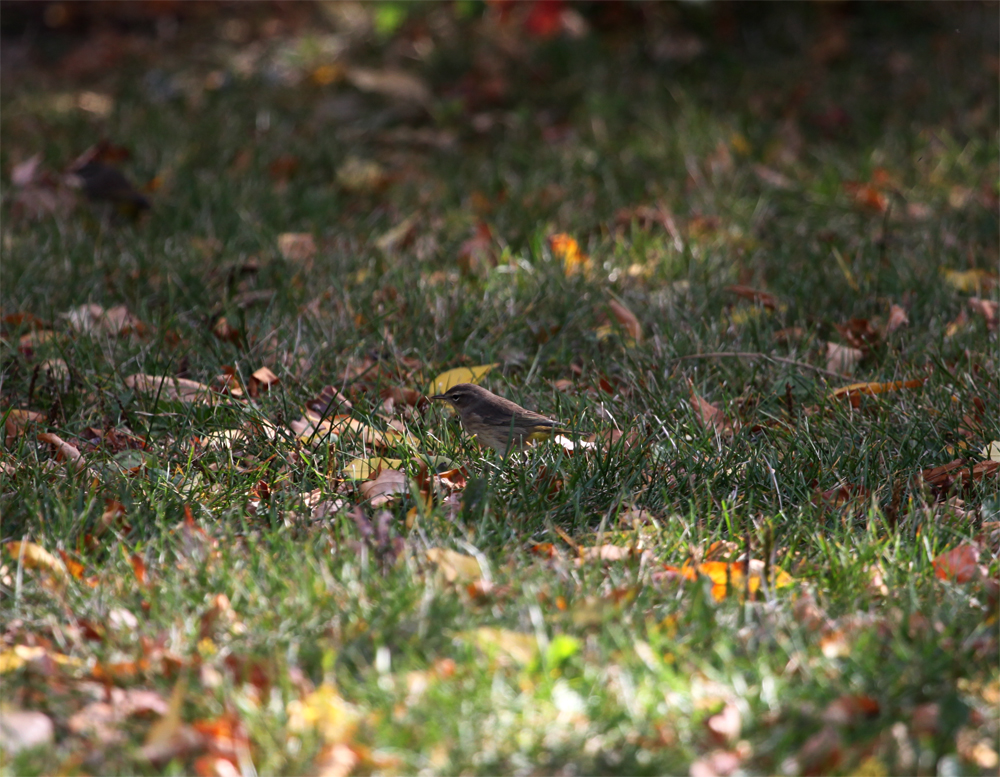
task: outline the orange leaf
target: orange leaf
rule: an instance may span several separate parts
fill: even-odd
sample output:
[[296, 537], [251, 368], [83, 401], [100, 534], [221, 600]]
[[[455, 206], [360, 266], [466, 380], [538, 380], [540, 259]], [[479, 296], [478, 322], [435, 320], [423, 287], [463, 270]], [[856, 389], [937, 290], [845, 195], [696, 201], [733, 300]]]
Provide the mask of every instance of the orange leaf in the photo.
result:
[[875, 382], [857, 383], [839, 388], [831, 393], [834, 398], [848, 397], [853, 407], [859, 407], [862, 395], [872, 396], [883, 393], [892, 392], [902, 389], [912, 389], [919, 388], [925, 383], [926, 379], [915, 379], [911, 380], [891, 382], [887, 383]]
[[565, 275], [569, 277], [581, 271], [586, 272], [590, 270], [590, 258], [585, 254], [581, 252], [577, 241], [569, 235], [564, 233], [559, 233], [549, 237], [550, 247], [554, 256], [563, 264]]
[[937, 556], [933, 561], [936, 577], [943, 580], [952, 579], [958, 583], [966, 583], [975, 579], [979, 573], [978, 565], [979, 548], [976, 544], [965, 543], [953, 549]]

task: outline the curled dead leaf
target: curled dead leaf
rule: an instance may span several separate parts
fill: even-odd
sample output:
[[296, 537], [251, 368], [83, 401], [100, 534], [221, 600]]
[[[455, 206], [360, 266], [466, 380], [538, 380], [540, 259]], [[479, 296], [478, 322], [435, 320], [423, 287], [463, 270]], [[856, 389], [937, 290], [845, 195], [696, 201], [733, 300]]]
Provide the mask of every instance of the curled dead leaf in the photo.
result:
[[642, 344], [642, 329], [641, 324], [635, 314], [622, 303], [612, 298], [609, 300], [608, 304], [615, 318], [622, 327], [630, 336], [636, 345]]
[[170, 400], [175, 400], [187, 403], [212, 403], [215, 395], [209, 386], [189, 379], [136, 373], [125, 378], [124, 382], [131, 389], [146, 393], [157, 393], [164, 398]]

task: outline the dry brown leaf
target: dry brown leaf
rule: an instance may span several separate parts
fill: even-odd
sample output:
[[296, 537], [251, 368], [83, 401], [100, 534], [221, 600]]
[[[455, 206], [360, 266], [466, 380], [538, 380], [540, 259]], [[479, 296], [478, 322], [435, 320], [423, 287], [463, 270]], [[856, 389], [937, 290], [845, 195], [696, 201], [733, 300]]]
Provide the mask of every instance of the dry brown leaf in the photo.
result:
[[409, 490], [408, 481], [405, 473], [399, 470], [389, 469], [383, 469], [374, 480], [367, 481], [360, 483], [360, 490], [365, 499], [370, 500], [371, 507], [378, 507], [392, 500], [399, 494], [406, 494]]
[[431, 90], [422, 79], [410, 73], [396, 69], [377, 70], [365, 68], [349, 68], [345, 75], [347, 81], [360, 91], [373, 93], [399, 100], [428, 106], [432, 98]]
[[696, 416], [704, 427], [715, 430], [724, 435], [731, 436], [735, 430], [734, 425], [729, 421], [721, 410], [697, 394], [691, 382], [690, 387], [690, 400]]
[[106, 310], [98, 304], [85, 304], [59, 315], [68, 321], [71, 328], [75, 331], [82, 334], [94, 334], [123, 335], [133, 332], [142, 333], [144, 325], [123, 306], [117, 306]]
[[957, 459], [946, 464], [923, 470], [921, 474], [922, 480], [929, 485], [938, 498], [942, 498], [954, 489], [961, 489], [968, 486], [970, 482], [979, 481], [987, 477], [1000, 475], [1000, 462], [990, 460], [976, 463], [972, 463], [963, 459]]
[[909, 319], [905, 310], [897, 304], [893, 303], [890, 308], [890, 312], [886, 326], [885, 333], [890, 334], [904, 327], [909, 325]]
[[764, 291], [741, 285], [732, 285], [725, 287], [727, 291], [747, 300], [761, 305], [768, 310], [775, 310], [779, 307], [779, 302], [776, 296], [769, 292]]
[[842, 337], [849, 346], [861, 349], [865, 349], [879, 341], [879, 334], [868, 319], [852, 318], [847, 323], [834, 325]]
[[78, 449], [73, 445], [64, 441], [58, 436], [52, 433], [39, 433], [37, 439], [41, 442], [51, 444], [54, 448], [58, 459], [64, 461], [78, 471], [83, 470], [86, 466], [86, 462]]
[[5, 428], [8, 446], [11, 444], [12, 440], [19, 436], [27, 427], [33, 424], [44, 422], [46, 418], [46, 414], [36, 411], [32, 411], [25, 409], [12, 409], [7, 415], [5, 422]]
[[969, 307], [972, 311], [981, 315], [985, 319], [988, 329], [993, 330], [997, 328], [998, 324], [998, 303], [994, 300], [982, 299], [977, 297], [969, 298]]
[[160, 376], [138, 373], [126, 377], [124, 381], [127, 386], [133, 390], [147, 393], [158, 393], [162, 398], [189, 403], [197, 402], [211, 404], [216, 396], [209, 386], [192, 380], [167, 376]]
[[278, 236], [278, 249], [283, 259], [301, 265], [307, 269], [312, 266], [312, 262], [317, 252], [315, 240], [311, 233], [283, 233]]
[[261, 389], [268, 390], [279, 383], [279, 379], [268, 367], [264, 366], [252, 373], [252, 378], [257, 381]]
[[608, 303], [611, 310], [615, 318], [634, 341], [636, 345], [642, 344], [642, 329], [641, 324], [635, 314], [623, 304], [614, 299], [610, 299]]

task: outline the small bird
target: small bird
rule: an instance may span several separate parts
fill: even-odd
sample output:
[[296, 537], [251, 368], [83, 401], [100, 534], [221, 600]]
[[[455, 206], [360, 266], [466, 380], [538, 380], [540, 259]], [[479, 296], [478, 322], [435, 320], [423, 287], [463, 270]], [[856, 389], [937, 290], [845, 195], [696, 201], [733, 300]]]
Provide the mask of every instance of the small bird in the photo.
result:
[[526, 409], [477, 385], [462, 383], [452, 387], [442, 394], [434, 395], [428, 398], [447, 402], [458, 412], [465, 430], [476, 437], [480, 444], [491, 447], [503, 456], [512, 450], [523, 450], [528, 443], [546, 439], [555, 434], [569, 434], [566, 430], [559, 428], [556, 422], [542, 415]]

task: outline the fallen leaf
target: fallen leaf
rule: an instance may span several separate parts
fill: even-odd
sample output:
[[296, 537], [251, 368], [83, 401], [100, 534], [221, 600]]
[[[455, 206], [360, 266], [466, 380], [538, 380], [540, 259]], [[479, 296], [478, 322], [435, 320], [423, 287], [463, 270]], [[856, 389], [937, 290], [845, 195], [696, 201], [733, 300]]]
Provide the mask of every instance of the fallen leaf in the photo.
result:
[[584, 562], [593, 561], [623, 561], [644, 556], [651, 559], [650, 551], [643, 551], [633, 547], [625, 547], [605, 544], [600, 546], [590, 547], [577, 547], [580, 561]]
[[398, 470], [402, 465], [402, 460], [398, 459], [377, 457], [365, 459], [354, 459], [345, 466], [343, 470], [344, 477], [351, 480], [368, 480], [374, 478], [381, 471], [387, 469]]
[[44, 422], [47, 414], [36, 411], [32, 411], [24, 409], [11, 409], [7, 414], [4, 422], [8, 447], [26, 428], [34, 424]]
[[65, 318], [74, 331], [84, 334], [105, 334], [118, 336], [135, 332], [142, 335], [146, 327], [123, 306], [117, 306], [106, 310], [99, 305], [93, 304], [85, 304], [59, 315]]
[[734, 294], [753, 303], [762, 305], [765, 309], [773, 311], [779, 307], [779, 302], [776, 296], [769, 292], [764, 291], [741, 285], [731, 285], [726, 287], [726, 291]]
[[516, 663], [523, 665], [529, 664], [536, 656], [538, 652], [538, 642], [535, 635], [492, 627], [481, 627], [474, 630], [459, 633], [457, 637], [474, 645], [488, 655], [495, 655], [500, 654], [504, 658], [511, 659]]
[[885, 333], [888, 334], [895, 332], [901, 328], [909, 325], [909, 319], [905, 310], [900, 306], [893, 303], [890, 308], [890, 312], [886, 326]]
[[464, 367], [454, 368], [439, 375], [432, 381], [427, 395], [443, 394], [452, 387], [462, 383], [472, 383], [477, 384], [495, 367], [499, 366], [499, 363], [487, 364], [468, 368]]
[[378, 507], [394, 499], [397, 494], [406, 494], [409, 490], [406, 474], [400, 470], [390, 469], [383, 469], [374, 480], [362, 482], [359, 488], [365, 499], [370, 500], [371, 507]]
[[[746, 564], [742, 559], [732, 563], [717, 561], [710, 561], [695, 565], [686, 562], [680, 567], [667, 566], [663, 569], [676, 579], [695, 581], [699, 575], [708, 577], [712, 584], [712, 596], [717, 601], [723, 601], [730, 590], [741, 595], [747, 588], [752, 596], [760, 589], [766, 565], [762, 559], [750, 559], [750, 583], [744, 583]], [[770, 585], [774, 589], [788, 586], [794, 583], [794, 579], [786, 571], [773, 567], [770, 571], [771, 578]]]
[[826, 370], [844, 375], [851, 375], [865, 354], [859, 349], [830, 342], [827, 342], [826, 357]]
[[65, 564], [57, 557], [53, 555], [39, 545], [28, 541], [7, 542], [5, 546], [8, 553], [29, 569], [38, 569], [48, 573], [59, 582], [66, 582], [70, 576]]
[[63, 440], [58, 436], [52, 433], [41, 433], [36, 436], [39, 441], [51, 444], [54, 448], [58, 459], [64, 461], [78, 471], [85, 469], [86, 465], [86, 461], [78, 449], [73, 445]]
[[826, 723], [841, 726], [857, 725], [865, 720], [878, 716], [880, 709], [879, 702], [874, 698], [864, 695], [852, 695], [848, 694], [839, 697], [828, 704], [822, 715], [822, 720]]
[[317, 252], [317, 248], [314, 237], [309, 233], [283, 233], [278, 236], [278, 251], [285, 260], [304, 266], [307, 270], [312, 266], [312, 262]]
[[689, 383], [691, 405], [695, 412], [695, 416], [704, 427], [718, 432], [725, 435], [730, 436], [736, 431], [733, 424], [729, 421], [721, 410], [703, 398], [695, 391], [693, 383]]
[[969, 322], [969, 316], [966, 308], [962, 308], [956, 318], [946, 326], [944, 334], [945, 338], [950, 338], [952, 337], [967, 326]]
[[398, 69], [389, 69], [377, 70], [365, 68], [349, 68], [345, 75], [346, 80], [360, 91], [373, 93], [399, 100], [428, 106], [432, 99], [432, 93], [426, 83], [420, 77]]
[[286, 704], [286, 711], [289, 731], [301, 734], [316, 731], [327, 744], [341, 743], [351, 741], [361, 719], [360, 710], [341, 696], [336, 686], [331, 682], [325, 682], [300, 700], [294, 699]]
[[578, 273], [590, 274], [591, 266], [591, 260], [587, 255], [581, 252], [578, 242], [568, 234], [559, 233], [549, 237], [549, 244], [553, 255], [563, 266], [566, 277], [570, 277]]
[[795, 184], [789, 177], [778, 171], [761, 164], [755, 164], [752, 169], [757, 177], [764, 183], [775, 188], [783, 190], [789, 190], [795, 188]]
[[843, 185], [845, 191], [852, 196], [855, 204], [860, 207], [869, 209], [883, 214], [888, 209], [888, 199], [877, 183], [862, 183], [855, 181], [846, 181]]
[[847, 323], [834, 325], [847, 344], [855, 348], [866, 349], [879, 341], [879, 334], [868, 319], [852, 318]]
[[127, 386], [133, 390], [147, 393], [157, 393], [164, 398], [189, 403], [198, 403], [212, 404], [215, 394], [209, 386], [192, 380], [167, 376], [159, 376], [137, 373], [126, 377], [124, 381]]
[[998, 324], [998, 303], [993, 300], [982, 299], [977, 297], [969, 298], [969, 308], [980, 315], [984, 318], [988, 329], [993, 330], [997, 328]]
[[264, 366], [252, 373], [252, 377], [259, 385], [263, 390], [268, 390], [279, 383], [279, 379], [268, 367]]
[[980, 551], [978, 544], [965, 543], [949, 551], [939, 554], [933, 561], [936, 578], [944, 580], [952, 579], [957, 583], [969, 583], [980, 575], [978, 563]]
[[144, 758], [155, 764], [164, 764], [172, 760], [201, 750], [205, 744], [201, 735], [182, 721], [181, 714], [187, 686], [186, 680], [182, 677], [175, 685], [165, 714], [149, 728], [143, 745], [139, 751]]
[[0, 748], [10, 757], [21, 751], [49, 745], [54, 742], [54, 725], [51, 719], [43, 713], [35, 711], [30, 711], [6, 708], [0, 718]]
[[875, 382], [857, 383], [838, 388], [831, 393], [834, 398], [848, 398], [854, 408], [860, 407], [861, 396], [873, 396], [879, 394], [897, 391], [901, 389], [914, 389], [922, 387], [927, 379], [915, 379], [911, 380], [891, 382], [887, 383]]
[[984, 269], [978, 268], [962, 271], [947, 268], [942, 270], [946, 282], [960, 292], [974, 292], [978, 294], [989, 291], [996, 286], [1000, 278], [997, 274]]
[[336, 178], [338, 185], [348, 192], [357, 193], [371, 193], [381, 189], [389, 180], [382, 166], [371, 160], [367, 160], [354, 156], [349, 156], [339, 168], [336, 173]]
[[742, 726], [741, 715], [736, 704], [728, 702], [720, 712], [713, 715], [705, 721], [705, 725], [713, 739], [720, 745], [735, 743], [739, 738]]
[[963, 459], [957, 459], [946, 464], [926, 469], [921, 472], [921, 478], [929, 485], [940, 499], [953, 490], [967, 487], [969, 483], [979, 481], [989, 476], [1000, 474], [1000, 462], [990, 460], [976, 463], [969, 462]]
[[463, 554], [447, 548], [431, 548], [426, 551], [425, 556], [428, 561], [434, 565], [448, 583], [460, 582], [465, 583], [477, 581], [483, 577], [479, 562], [474, 556]]
[[615, 318], [630, 336], [635, 345], [641, 345], [642, 341], [642, 330], [640, 322], [633, 312], [623, 304], [614, 299], [610, 299], [608, 304]]

